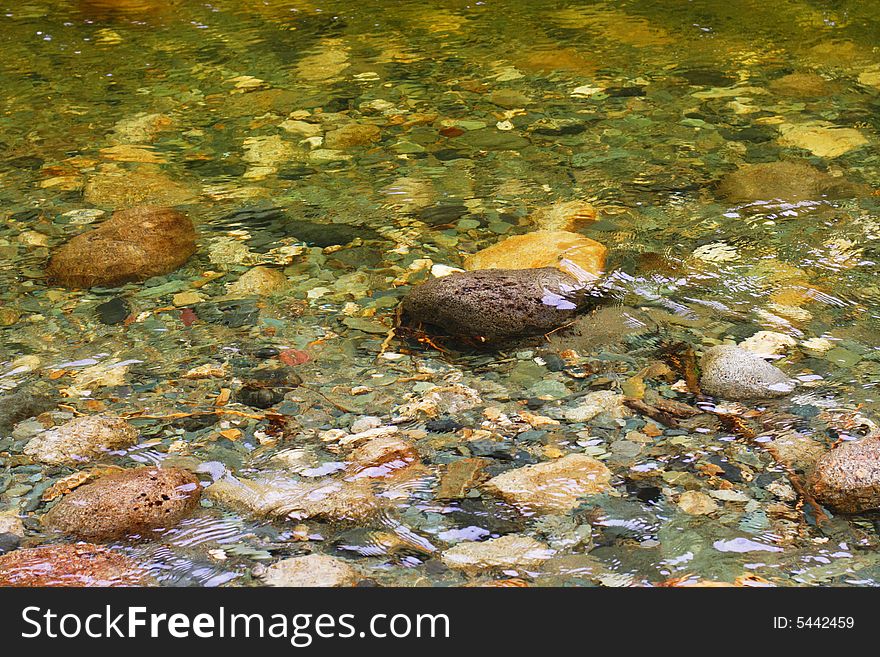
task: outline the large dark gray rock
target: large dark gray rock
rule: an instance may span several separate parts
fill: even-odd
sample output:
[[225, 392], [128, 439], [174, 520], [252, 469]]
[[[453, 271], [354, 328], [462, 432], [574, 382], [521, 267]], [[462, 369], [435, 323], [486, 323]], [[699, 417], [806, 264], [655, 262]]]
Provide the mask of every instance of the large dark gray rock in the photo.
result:
[[583, 302], [576, 298], [580, 286], [576, 280], [553, 268], [519, 270], [491, 269], [456, 273], [429, 281], [414, 288], [404, 300], [403, 305], [406, 316], [412, 320], [439, 327], [455, 337], [484, 339], [488, 342], [545, 333], [553, 330], [574, 319]]

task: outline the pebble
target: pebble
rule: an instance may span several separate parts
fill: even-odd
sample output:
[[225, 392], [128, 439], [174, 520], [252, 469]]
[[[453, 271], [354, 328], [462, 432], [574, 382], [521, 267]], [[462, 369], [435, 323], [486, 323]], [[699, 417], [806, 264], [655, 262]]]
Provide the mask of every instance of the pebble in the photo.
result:
[[95, 309], [98, 315], [99, 321], [107, 325], [114, 325], [124, 322], [131, 313], [131, 309], [127, 301], [122, 297], [115, 297], [110, 300], [99, 304]]

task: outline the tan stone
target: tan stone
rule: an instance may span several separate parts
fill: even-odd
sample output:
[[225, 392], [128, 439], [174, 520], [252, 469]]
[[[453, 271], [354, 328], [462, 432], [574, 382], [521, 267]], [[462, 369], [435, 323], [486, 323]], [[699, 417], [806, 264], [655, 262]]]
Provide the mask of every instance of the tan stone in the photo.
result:
[[380, 139], [380, 130], [377, 126], [370, 124], [364, 124], [352, 123], [330, 131], [326, 133], [323, 145], [327, 148], [332, 149], [343, 149], [352, 147], [365, 146], [372, 144]]
[[219, 480], [206, 489], [206, 495], [222, 504], [268, 518], [303, 520], [312, 518], [335, 521], [362, 520], [374, 515], [383, 505], [383, 499], [377, 498], [369, 478], [364, 478], [348, 481], [343, 479], [329, 478], [314, 482], [291, 481], [288, 475], [266, 477], [256, 480], [228, 477]]
[[328, 555], [316, 554], [289, 558], [271, 565], [260, 578], [268, 585], [279, 587], [343, 587], [355, 585], [360, 578], [359, 572], [345, 561]]
[[522, 235], [512, 236], [465, 259], [465, 268], [469, 270], [496, 269], [535, 269], [547, 267], [554, 267], [580, 281], [589, 280], [600, 275], [604, 271], [607, 248], [599, 242], [575, 233], [564, 231], [536, 231]]
[[442, 555], [442, 560], [448, 567], [475, 573], [488, 568], [534, 568], [550, 558], [556, 553], [545, 544], [527, 536], [510, 535], [481, 542], [462, 542], [447, 550]]
[[815, 124], [793, 125], [780, 125], [781, 136], [779, 140], [780, 145], [795, 147], [807, 150], [820, 157], [834, 158], [866, 145], [870, 143], [861, 132], [853, 128], [846, 128], [838, 127], [828, 124], [817, 123]]
[[84, 185], [84, 200], [94, 205], [119, 209], [146, 204], [161, 206], [173, 206], [186, 204], [195, 201], [199, 192], [195, 187], [173, 180], [164, 174], [156, 165], [144, 164], [128, 169], [112, 163], [101, 165], [96, 173], [90, 176]]
[[577, 200], [571, 201], [559, 201], [551, 205], [537, 209], [529, 217], [539, 230], [558, 231], [577, 231], [594, 222], [597, 217], [596, 209], [588, 202]]
[[257, 266], [245, 273], [236, 281], [229, 286], [228, 291], [229, 296], [270, 296], [277, 293], [287, 285], [287, 277], [279, 270], [263, 266]]
[[24, 453], [41, 462], [56, 465], [75, 465], [90, 461], [110, 451], [133, 445], [138, 437], [138, 431], [123, 419], [104, 416], [83, 416], [72, 420], [62, 425], [40, 433], [30, 440], [24, 449]]
[[697, 491], [686, 491], [680, 495], [678, 502], [678, 507], [686, 513], [693, 515], [706, 515], [718, 510], [718, 505], [712, 498], [705, 494]]
[[489, 480], [484, 486], [487, 490], [518, 506], [525, 511], [540, 513], [551, 513], [566, 512], [578, 506], [582, 498], [611, 490], [610, 482], [612, 473], [602, 462], [583, 454], [573, 454], [557, 460], [523, 467], [508, 471]]

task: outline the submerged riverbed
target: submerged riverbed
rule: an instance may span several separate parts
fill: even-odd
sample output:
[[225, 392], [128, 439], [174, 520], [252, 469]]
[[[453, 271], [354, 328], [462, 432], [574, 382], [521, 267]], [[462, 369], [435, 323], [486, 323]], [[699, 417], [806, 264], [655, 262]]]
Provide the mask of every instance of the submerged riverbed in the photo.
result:
[[[880, 234], [880, 25], [877, 2], [379, 2], [67, 0], [3, 5], [0, 19], [0, 437], [0, 552], [85, 539], [123, 555], [146, 574], [120, 580], [179, 586], [290, 584], [648, 586], [716, 582], [745, 586], [874, 585], [880, 582], [880, 515], [871, 509], [851, 515], [816, 503], [808, 483], [816, 461], [834, 445], [876, 432], [880, 367], [876, 237]], [[400, 302], [419, 284], [472, 266], [467, 258], [506, 239], [540, 230], [566, 230], [604, 245], [605, 270], [585, 313], [551, 331], [490, 343], [415, 323], [401, 325]], [[63, 244], [127, 208], [174, 207], [196, 225], [192, 253], [172, 272], [112, 287], [48, 277], [47, 263]], [[170, 510], [168, 526], [133, 537], [101, 523], [135, 514], [110, 493], [96, 492], [100, 523], [66, 519], [60, 504], [124, 468], [179, 467], [184, 485], [206, 489]], [[790, 377], [765, 398], [728, 398], [699, 389], [701, 355], [725, 343], [757, 353]], [[114, 418], [100, 450], [87, 451], [67, 423], [88, 415]], [[35, 447], [54, 426], [61, 434], [50, 450]], [[94, 269], [86, 251], [64, 265]], [[132, 222], [148, 233], [153, 214]], [[326, 558], [275, 565], [313, 553]], [[540, 238], [528, 252], [553, 247]]]

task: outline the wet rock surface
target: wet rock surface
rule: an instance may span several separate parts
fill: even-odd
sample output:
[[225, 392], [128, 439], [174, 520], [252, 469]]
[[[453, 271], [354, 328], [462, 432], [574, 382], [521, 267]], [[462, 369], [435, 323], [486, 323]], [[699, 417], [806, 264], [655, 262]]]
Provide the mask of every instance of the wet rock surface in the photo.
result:
[[47, 273], [51, 279], [66, 287], [114, 286], [131, 281], [138, 281], [168, 273], [183, 265], [196, 250], [196, 234], [191, 220], [183, 213], [167, 208], [139, 207], [116, 212], [111, 218], [92, 230], [75, 237], [57, 250], [48, 264]]
[[268, 586], [289, 587], [341, 587], [354, 586], [360, 578], [359, 572], [345, 561], [328, 555], [314, 554], [300, 557], [294, 557], [282, 560], [269, 566], [260, 577]]
[[483, 486], [486, 490], [531, 513], [544, 513], [567, 512], [578, 506], [585, 497], [610, 491], [611, 471], [600, 461], [582, 454], [572, 454], [556, 460], [512, 469], [491, 479]]
[[484, 569], [501, 568], [535, 568], [552, 557], [555, 552], [547, 545], [529, 537], [523, 536], [510, 535], [481, 542], [463, 542], [445, 551], [442, 555], [443, 562], [449, 567], [475, 573]]
[[171, 528], [194, 511], [198, 504], [201, 488], [198, 479], [191, 473], [183, 469], [143, 467], [128, 470], [105, 476], [68, 494], [43, 517], [43, 523], [48, 527], [90, 541], [105, 541], [130, 536], [151, 537], [156, 530]]
[[781, 397], [789, 394], [795, 389], [796, 383], [781, 370], [754, 353], [738, 347], [721, 345], [706, 350], [701, 362], [702, 374], [700, 381], [702, 389], [708, 394], [727, 399], [755, 399]]
[[872, 436], [858, 440], [842, 443], [819, 459], [808, 481], [812, 493], [818, 501], [836, 511], [843, 513], [859, 513], [880, 508], [880, 437]]
[[546, 333], [573, 319], [580, 302], [576, 299], [577, 281], [554, 269], [511, 270], [497, 269], [458, 273], [432, 280], [414, 288], [403, 302], [403, 309], [412, 320], [437, 326], [454, 336], [484, 338], [488, 341]]
[[118, 552], [105, 547], [86, 543], [79, 543], [74, 545], [57, 545], [17, 550], [5, 555], [0, 555], [0, 586], [13, 587], [108, 587], [145, 586], [153, 583], [148, 573], [135, 561]]
[[92, 461], [110, 451], [132, 446], [137, 439], [137, 431], [123, 419], [104, 416], [83, 416], [41, 433], [30, 440], [25, 448], [24, 453], [39, 461], [55, 465], [74, 465]]
[[859, 187], [843, 178], [835, 177], [801, 161], [781, 161], [747, 165], [723, 178], [718, 187], [718, 192], [724, 197], [732, 201], [756, 201], [780, 199], [788, 201], [815, 200], [826, 198], [834, 199], [852, 197], [859, 193]]
[[522, 235], [510, 237], [465, 259], [465, 268], [469, 270], [500, 269], [535, 269], [554, 267], [580, 281], [589, 280], [602, 274], [605, 268], [607, 248], [598, 242], [579, 234], [561, 230], [542, 230]]

